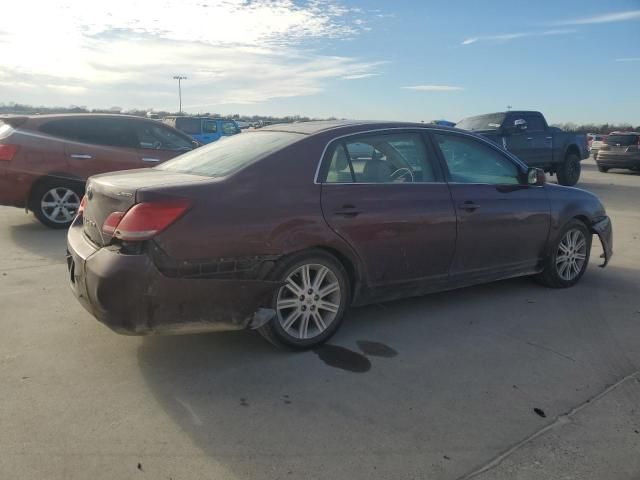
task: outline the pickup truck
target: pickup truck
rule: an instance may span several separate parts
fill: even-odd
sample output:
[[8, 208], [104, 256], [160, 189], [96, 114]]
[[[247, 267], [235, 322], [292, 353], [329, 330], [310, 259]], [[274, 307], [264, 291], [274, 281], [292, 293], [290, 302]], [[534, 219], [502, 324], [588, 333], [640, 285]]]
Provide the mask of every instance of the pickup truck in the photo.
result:
[[548, 173], [557, 175], [557, 180], [560, 185], [573, 186], [578, 182], [581, 171], [580, 161], [589, 157], [589, 151], [586, 135], [564, 132], [558, 128], [548, 126], [545, 118], [540, 112], [532, 111], [509, 111], [475, 116], [461, 120], [455, 127], [469, 130], [487, 137], [518, 157], [529, 166], [540, 168]]

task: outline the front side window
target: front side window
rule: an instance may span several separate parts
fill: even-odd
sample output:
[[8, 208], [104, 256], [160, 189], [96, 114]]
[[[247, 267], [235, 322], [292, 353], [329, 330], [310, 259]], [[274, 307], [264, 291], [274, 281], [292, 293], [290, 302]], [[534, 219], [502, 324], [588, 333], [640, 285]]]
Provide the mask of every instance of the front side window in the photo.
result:
[[325, 183], [428, 183], [437, 181], [433, 159], [429, 158], [426, 147], [419, 133], [397, 133], [385, 134], [354, 136], [335, 143], [329, 151], [328, 167], [325, 179]]
[[506, 185], [520, 184], [520, 172], [517, 166], [509, 159], [497, 151], [475, 139], [449, 134], [434, 134], [433, 137], [444, 158], [449, 171], [451, 181], [457, 183], [472, 183]]
[[222, 124], [222, 131], [224, 135], [232, 135], [238, 133], [238, 129], [234, 121], [223, 121]]
[[217, 177], [226, 176], [241, 170], [252, 163], [289, 145], [304, 138], [301, 134], [285, 132], [277, 132], [253, 132], [230, 137], [224, 141], [214, 142], [184, 154], [157, 167], [157, 169], [204, 176]]
[[192, 143], [187, 139], [166, 128], [163, 127], [156, 123], [146, 122], [141, 122], [137, 129], [138, 133], [139, 148], [176, 151], [185, 151], [193, 149]]

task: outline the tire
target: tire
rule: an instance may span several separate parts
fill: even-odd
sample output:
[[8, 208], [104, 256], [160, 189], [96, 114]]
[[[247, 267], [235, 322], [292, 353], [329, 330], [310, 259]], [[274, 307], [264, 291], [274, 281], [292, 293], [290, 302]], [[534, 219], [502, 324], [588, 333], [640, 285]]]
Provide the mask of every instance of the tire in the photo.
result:
[[569, 186], [573, 186], [579, 181], [581, 170], [580, 157], [574, 153], [570, 153], [565, 157], [565, 161], [560, 165], [557, 171], [557, 177], [559, 185]]
[[84, 187], [81, 183], [62, 179], [49, 179], [41, 182], [35, 186], [32, 192], [30, 202], [30, 208], [38, 220], [44, 225], [50, 228], [57, 229], [65, 229], [69, 227], [73, 220], [77, 212], [81, 199], [84, 194]]
[[598, 167], [597, 167], [599, 172], [606, 173], [609, 171], [609, 168], [598, 165]]
[[[544, 261], [544, 270], [536, 278], [542, 284], [551, 288], [567, 288], [576, 284], [584, 274], [588, 266], [592, 240], [592, 234], [583, 222], [574, 218], [564, 227], [553, 244], [550, 249], [550, 253]], [[571, 266], [572, 261], [569, 261], [569, 271], [564, 268], [567, 262], [562, 262], [561, 255], [566, 252], [565, 257], [569, 256], [575, 260], [574, 266]], [[578, 239], [574, 242], [570, 239], [570, 235]], [[581, 240], [585, 241], [581, 244]], [[574, 246], [570, 246], [573, 242]]]
[[[310, 349], [327, 341], [338, 329], [343, 319], [344, 314], [350, 303], [350, 284], [348, 275], [342, 264], [330, 254], [320, 250], [314, 250], [291, 255], [276, 266], [271, 278], [289, 282], [275, 292], [272, 302], [276, 315], [271, 321], [258, 329], [259, 333], [267, 340], [276, 346], [300, 350]], [[319, 274], [323, 275], [320, 284], [314, 284]], [[308, 281], [304, 278], [306, 268]], [[322, 290], [331, 292], [323, 295]]]

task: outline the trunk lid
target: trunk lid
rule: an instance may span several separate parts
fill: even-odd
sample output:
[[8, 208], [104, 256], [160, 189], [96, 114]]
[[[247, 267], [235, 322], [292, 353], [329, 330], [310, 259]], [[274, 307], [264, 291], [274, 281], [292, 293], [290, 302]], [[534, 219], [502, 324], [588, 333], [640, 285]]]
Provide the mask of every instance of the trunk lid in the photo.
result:
[[102, 228], [107, 217], [114, 212], [125, 212], [139, 201], [139, 193], [141, 189], [148, 190], [165, 186], [196, 182], [210, 179], [192, 175], [152, 169], [139, 169], [98, 175], [90, 178], [87, 183], [83, 219], [83, 228], [87, 237], [98, 246], [104, 246], [110, 243], [112, 236], [103, 232]]

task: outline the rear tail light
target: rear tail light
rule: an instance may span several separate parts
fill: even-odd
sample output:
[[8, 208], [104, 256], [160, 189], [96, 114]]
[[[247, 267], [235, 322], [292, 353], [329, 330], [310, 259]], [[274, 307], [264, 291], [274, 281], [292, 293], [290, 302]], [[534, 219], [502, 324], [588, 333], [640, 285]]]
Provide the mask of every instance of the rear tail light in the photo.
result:
[[103, 232], [125, 241], [140, 241], [149, 239], [166, 229], [186, 212], [190, 206], [189, 202], [185, 200], [176, 200], [172, 201], [144, 202], [135, 205], [126, 212], [114, 212], [108, 216], [103, 225]]
[[82, 198], [76, 214], [76, 216], [81, 216], [83, 213], [85, 208], [86, 202], [86, 196], [85, 194]]
[[9, 144], [0, 144], [0, 161], [11, 161], [15, 155], [18, 150], [18, 146]]

